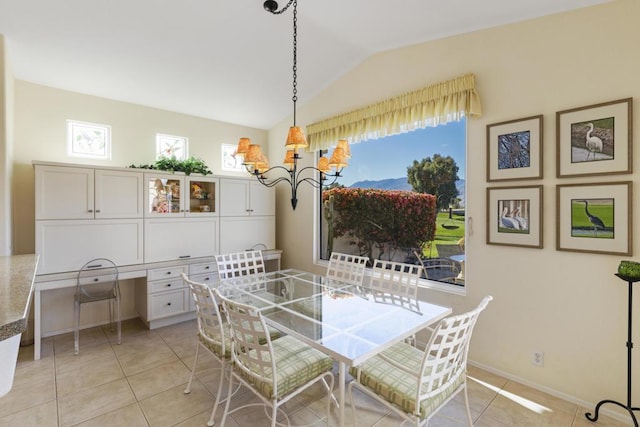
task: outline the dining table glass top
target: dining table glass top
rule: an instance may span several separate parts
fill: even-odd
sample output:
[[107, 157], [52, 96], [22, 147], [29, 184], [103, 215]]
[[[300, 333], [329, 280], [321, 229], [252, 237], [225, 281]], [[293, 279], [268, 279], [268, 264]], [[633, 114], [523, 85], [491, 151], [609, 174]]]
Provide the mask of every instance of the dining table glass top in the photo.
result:
[[262, 278], [247, 277], [222, 280], [217, 287], [220, 293], [233, 300], [253, 306], [260, 310], [268, 323], [286, 333], [293, 334], [331, 354], [334, 358], [350, 365], [359, 363], [377, 352], [439, 320], [451, 313], [452, 309], [403, 296], [378, 292], [363, 286], [357, 286], [326, 278], [321, 275], [291, 269], [268, 273]]

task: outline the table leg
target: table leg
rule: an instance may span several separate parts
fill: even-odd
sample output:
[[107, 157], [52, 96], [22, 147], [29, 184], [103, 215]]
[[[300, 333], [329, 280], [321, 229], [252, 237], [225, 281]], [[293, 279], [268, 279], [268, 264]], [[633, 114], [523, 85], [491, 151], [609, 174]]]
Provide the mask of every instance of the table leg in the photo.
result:
[[34, 360], [39, 360], [41, 356], [41, 291], [36, 289], [34, 293], [34, 356]]
[[343, 362], [339, 362], [339, 426], [343, 427], [345, 422], [345, 395], [346, 373], [346, 364]]

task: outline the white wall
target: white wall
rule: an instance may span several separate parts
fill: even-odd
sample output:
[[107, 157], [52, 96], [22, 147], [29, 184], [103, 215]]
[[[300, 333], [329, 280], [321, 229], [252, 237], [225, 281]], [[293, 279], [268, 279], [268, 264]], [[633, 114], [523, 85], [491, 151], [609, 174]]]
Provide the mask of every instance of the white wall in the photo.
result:
[[[467, 202], [470, 223], [467, 241], [467, 295], [463, 297], [431, 291], [424, 294], [430, 300], [452, 306], [457, 312], [474, 306], [488, 293], [495, 298], [481, 318], [474, 336], [470, 357], [475, 362], [585, 404], [592, 404], [604, 398], [626, 401], [626, 329], [627, 286], [613, 275], [620, 260], [638, 257], [560, 252], [555, 250], [555, 186], [561, 184], [631, 180], [636, 181], [640, 173], [589, 178], [555, 179], [555, 111], [629, 97], [640, 98], [640, 56], [635, 54], [640, 36], [640, 1], [619, 0], [607, 4], [385, 52], [371, 57], [312, 100], [305, 102], [303, 93], [297, 122], [310, 123], [409, 91], [471, 72], [475, 73], [484, 111], [483, 117], [468, 121]], [[486, 125], [537, 114], [544, 114], [544, 179], [525, 182], [544, 186], [544, 249], [512, 248], [486, 244]], [[322, 270], [313, 264], [314, 230], [312, 220], [316, 202], [313, 191], [306, 189], [299, 194], [299, 203], [295, 212], [290, 209], [286, 188], [278, 188], [278, 247], [284, 249], [283, 266]], [[284, 121], [269, 132], [270, 159], [284, 156], [283, 144], [290, 121]], [[638, 227], [637, 215], [640, 211], [639, 183], [634, 181], [633, 226]], [[541, 368], [531, 365], [533, 350], [545, 352], [545, 366]], [[639, 109], [635, 108], [633, 120], [640, 124]], [[634, 383], [634, 395], [640, 394], [640, 381]], [[640, 359], [636, 355], [633, 368], [638, 372]], [[640, 170], [636, 149], [634, 161], [636, 171]], [[640, 316], [640, 299], [633, 302]], [[636, 328], [635, 340], [640, 342], [640, 328]], [[638, 131], [634, 130], [634, 140], [639, 141]], [[499, 184], [516, 186], [524, 182]]]

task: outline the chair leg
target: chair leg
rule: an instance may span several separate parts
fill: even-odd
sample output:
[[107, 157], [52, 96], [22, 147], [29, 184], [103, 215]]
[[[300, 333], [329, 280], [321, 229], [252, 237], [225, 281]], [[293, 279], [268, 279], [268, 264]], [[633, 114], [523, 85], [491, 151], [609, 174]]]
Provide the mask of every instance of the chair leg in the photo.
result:
[[75, 355], [79, 354], [79, 334], [80, 312], [80, 302], [76, 299], [74, 302], [74, 349]]
[[[334, 377], [331, 377], [330, 385], [327, 385], [326, 381], [323, 377], [322, 383], [326, 385], [328, 390], [327, 397], [327, 404], [326, 411], [327, 409], [326, 417], [327, 415], [326, 424], [328, 427], [330, 424], [330, 413], [331, 401], [336, 399], [332, 392], [334, 384]], [[336, 405], [337, 407], [337, 403], [336, 401]]]
[[122, 338], [121, 323], [121, 310], [120, 299], [118, 296], [115, 300], [116, 312], [117, 334], [117, 342], [119, 346], [121, 343]]
[[468, 394], [468, 388], [465, 380], [464, 390], [465, 400], [466, 410], [468, 423], [470, 427], [473, 426], [473, 422], [471, 413], [470, 408], [470, 406]]
[[[221, 396], [223, 387], [225, 370], [227, 364], [225, 359], [222, 359], [221, 364], [221, 368], [219, 384], [215, 402], [211, 413], [210, 418], [207, 424], [210, 427], [215, 424], [214, 418], [217, 411], [218, 406], [221, 400]], [[229, 389], [227, 399], [230, 399], [233, 393]]]
[[200, 343], [198, 341], [196, 344], [196, 352], [194, 361], [189, 380], [186, 389], [184, 390], [184, 394], [189, 394], [191, 390], [191, 386], [194, 375], [196, 369], [199, 356]]
[[272, 402], [272, 408], [271, 423], [271, 427], [276, 427], [276, 420], [278, 407], [276, 402], [275, 399]]
[[226, 418], [228, 414], [230, 406], [231, 396], [232, 398], [233, 393], [231, 393], [231, 390], [233, 390], [233, 374], [234, 373], [230, 372], [229, 385], [229, 389], [228, 387], [229, 392], [228, 396], [226, 400], [225, 408], [223, 414], [221, 422], [221, 426], [225, 426]]

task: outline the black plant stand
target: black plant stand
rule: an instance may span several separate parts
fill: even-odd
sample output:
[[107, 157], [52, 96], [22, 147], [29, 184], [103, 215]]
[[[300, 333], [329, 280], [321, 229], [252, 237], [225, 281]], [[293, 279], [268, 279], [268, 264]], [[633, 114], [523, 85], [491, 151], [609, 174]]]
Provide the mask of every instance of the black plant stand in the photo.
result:
[[631, 402], [631, 373], [632, 369], [631, 362], [633, 344], [632, 341], [632, 289], [633, 283], [640, 281], [640, 278], [631, 278], [616, 274], [616, 276], [623, 280], [628, 282], [628, 337], [626, 345], [627, 349], [627, 401], [626, 405], [613, 400], [603, 400], [598, 403], [595, 408], [595, 414], [591, 416], [591, 412], [585, 413], [585, 417], [589, 420], [593, 422], [597, 421], [599, 414], [599, 409], [603, 404], [610, 403], [617, 405], [627, 410], [633, 421], [635, 427], [639, 426], [637, 419], [633, 411], [640, 411], [640, 407], [632, 407]]

